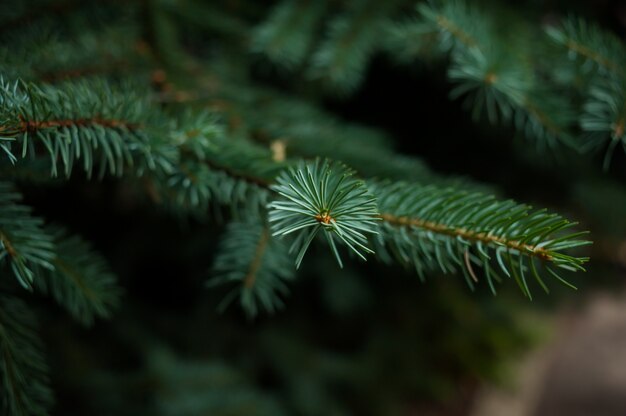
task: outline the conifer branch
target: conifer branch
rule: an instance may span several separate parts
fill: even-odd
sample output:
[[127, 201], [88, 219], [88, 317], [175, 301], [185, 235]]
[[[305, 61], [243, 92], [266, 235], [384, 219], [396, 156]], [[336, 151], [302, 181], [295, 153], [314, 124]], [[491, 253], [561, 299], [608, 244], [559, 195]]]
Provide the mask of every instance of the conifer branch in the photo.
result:
[[68, 177], [79, 160], [85, 172], [90, 176], [96, 166], [101, 177], [105, 174], [120, 175], [130, 166], [138, 175], [147, 170], [168, 169], [173, 161], [172, 148], [167, 135], [169, 121], [153, 110], [148, 108], [146, 97], [133, 97], [133, 93], [126, 96], [103, 80], [96, 79], [57, 86], [38, 86], [21, 82], [11, 83], [0, 81], [0, 99], [7, 104], [0, 109], [0, 136], [9, 141], [1, 145], [13, 161], [18, 160], [12, 147], [18, 147], [21, 158], [34, 159], [42, 153], [49, 154], [52, 176], [58, 176], [59, 164]]
[[614, 73], [618, 73], [622, 71], [626, 60], [626, 49], [623, 44], [618, 38], [606, 31], [603, 31], [594, 24], [590, 24], [581, 19], [569, 18], [556, 27], [547, 27], [547, 34], [555, 41], [566, 48], [572, 53], [594, 63], [599, 67]]
[[604, 67], [612, 71], [618, 70], [619, 66], [618, 64], [607, 57], [572, 39], [567, 39], [565, 46], [573, 52], [595, 62], [600, 66]]
[[283, 305], [281, 298], [289, 293], [285, 282], [294, 278], [294, 271], [288, 251], [288, 247], [281, 241], [272, 237], [267, 227], [259, 218], [233, 222], [227, 227], [225, 238], [221, 242], [212, 270], [213, 277], [208, 281], [208, 286], [236, 285], [220, 304], [220, 310], [224, 310], [238, 296], [242, 307], [249, 317], [255, 317], [261, 308], [267, 312], [272, 313]]
[[64, 229], [52, 228], [47, 231], [53, 236], [55, 244], [55, 257], [51, 262], [54, 267], [51, 271], [40, 270], [40, 278], [35, 281], [35, 287], [42, 292], [51, 294], [58, 303], [67, 309], [70, 314], [78, 321], [87, 326], [91, 325], [96, 317], [105, 318], [109, 316], [112, 309], [116, 307], [119, 302], [120, 290], [117, 286], [115, 278], [108, 269], [104, 260], [93, 251], [87, 242], [75, 236], [68, 236]]
[[[120, 177], [144, 185], [153, 200], [180, 215], [209, 215], [231, 218], [215, 254], [208, 286], [229, 286], [220, 309], [238, 301], [249, 318], [281, 307], [295, 273], [314, 240], [322, 235], [340, 267], [347, 254], [364, 259], [375, 254], [378, 259], [415, 269], [422, 279], [429, 272], [462, 273], [470, 287], [485, 283], [495, 292], [494, 283], [510, 277], [531, 298], [534, 282], [547, 292], [546, 275], [569, 286], [560, 271], [583, 271], [587, 260], [576, 250], [590, 243], [575, 224], [556, 214], [472, 190], [481, 186], [439, 177], [417, 158], [393, 152], [394, 139], [375, 129], [342, 121], [321, 110], [328, 94], [354, 93], [364, 79], [371, 59], [384, 43], [393, 17], [409, 5], [403, 0], [306, 1], [279, 0], [264, 19], [264, 6], [250, 0], [234, 5], [206, 5], [200, 0], [119, 2], [120, 10], [106, 5], [60, 0], [60, 10], [48, 0], [36, 3], [18, 0], [0, 8], [0, 31], [11, 30], [0, 50], [0, 177], [32, 183], [45, 169], [57, 181], [68, 180], [74, 170]], [[567, 54], [570, 61], [545, 59], [551, 53], [522, 21], [505, 28], [496, 7], [483, 10], [466, 0], [434, 0], [418, 5], [419, 19], [393, 35], [410, 54], [444, 54], [453, 97], [464, 97], [477, 118], [484, 115], [491, 124], [505, 123], [549, 146], [582, 131], [601, 145], [626, 147], [626, 53], [620, 40], [580, 23], [547, 30]], [[120, 302], [120, 290], [105, 261], [79, 238], [46, 226], [23, 205], [12, 184], [0, 181], [0, 270], [12, 275], [21, 286], [46, 293], [84, 325], [108, 316]], [[0, 293], [0, 414], [45, 415], [52, 401], [33, 314], [20, 300]], [[67, 26], [48, 18], [52, 12], [73, 9], [107, 11], [102, 20], [136, 6], [141, 8], [131, 25], [105, 29], [76, 14]], [[163, 380], [172, 371], [176, 380], [193, 379], [198, 370], [158, 353], [149, 355], [149, 368]], [[179, 402], [158, 401], [157, 407], [165, 413], [180, 414], [179, 407], [198, 410], [209, 402], [225, 407], [223, 397], [204, 396], [197, 401], [185, 392]], [[59, 37], [39, 36], [30, 20], [41, 17]], [[297, 100], [260, 85], [270, 80], [302, 96]], [[247, 387], [237, 392], [238, 409], [255, 408]], [[179, 71], [148, 70], [153, 57]], [[280, 414], [282, 407], [267, 399], [268, 414]], [[165, 389], [177, 395], [188, 387], [180, 385]], [[208, 106], [220, 115], [199, 112]], [[234, 376], [217, 368], [214, 375]], [[198, 61], [192, 61], [186, 52], [197, 53]], [[336, 286], [342, 295], [353, 288]], [[232, 18], [233, 10], [246, 15]]]
[[426, 221], [418, 218], [398, 217], [391, 214], [381, 213], [380, 217], [383, 221], [396, 226], [420, 228], [434, 233], [457, 237], [474, 242], [481, 242], [485, 244], [503, 246], [521, 253], [527, 253], [540, 259], [546, 261], [552, 261], [553, 257], [547, 249], [530, 244], [522, 243], [516, 240], [511, 240], [486, 233], [467, 229], [450, 227], [443, 224], [431, 221]]
[[340, 15], [330, 21], [327, 36], [311, 57], [311, 64], [307, 72], [312, 79], [320, 79], [328, 86], [330, 91], [335, 94], [347, 93], [356, 89], [362, 81], [370, 57], [379, 46], [380, 39], [390, 15], [397, 7], [399, 2], [395, 0], [383, 1], [360, 0], [353, 3], [346, 15]]
[[[622, 41], [612, 34], [582, 20], [570, 18], [558, 26], [548, 28], [547, 33], [554, 41], [565, 48], [568, 53], [568, 64], [573, 72], [583, 81], [579, 85], [586, 99], [580, 119], [580, 126], [587, 134], [586, 141], [582, 143], [581, 149], [586, 150], [602, 148], [608, 142], [605, 152], [604, 168], [608, 168], [614, 150], [620, 142], [626, 151], [626, 136], [624, 127], [626, 123], [626, 67], [626, 47]], [[583, 59], [571, 59], [578, 56]]]
[[[421, 250], [412, 261], [421, 264], [417, 267], [420, 274], [427, 269], [439, 268], [445, 271], [451, 271], [462, 262], [467, 263], [467, 255], [473, 263], [488, 270], [489, 279], [496, 274], [491, 265], [484, 261], [492, 259], [484, 249], [495, 250], [497, 259], [504, 265], [503, 252], [513, 253], [517, 256], [532, 258], [569, 270], [582, 270], [582, 264], [587, 260], [560, 254], [560, 250], [587, 244], [589, 242], [574, 240], [580, 233], [565, 237], [556, 244], [548, 238], [550, 233], [571, 227], [570, 223], [555, 215], [545, 215], [540, 211], [532, 213], [529, 208], [507, 202], [497, 202], [491, 197], [479, 194], [470, 194], [468, 203], [460, 207], [450, 206], [443, 210], [434, 202], [446, 195], [451, 198], [464, 194], [457, 189], [429, 187], [399, 183], [384, 186], [411, 199], [419, 197], [431, 202], [433, 212], [443, 212], [453, 216], [459, 212], [454, 209], [467, 209], [477, 215], [482, 212], [486, 219], [490, 218], [496, 223], [483, 229], [469, 222], [457, 225], [434, 221], [428, 218], [433, 215], [429, 210], [408, 215], [380, 208], [382, 214], [372, 214], [371, 219], [381, 220], [382, 224], [395, 228], [420, 229], [425, 232], [458, 241], [464, 241], [483, 250], [478, 256], [465, 248], [457, 253], [451, 252], [444, 254], [427, 240], [422, 242], [420, 237], [403, 250]], [[291, 196], [301, 202], [292, 201], [286, 205], [282, 202], [270, 203], [270, 221], [287, 221], [273, 228], [283, 235], [299, 230], [298, 235], [292, 246], [292, 251], [299, 252], [295, 263], [299, 264], [316, 233], [299, 231], [311, 226], [327, 227], [337, 223], [332, 212], [312, 207], [309, 211], [299, 204], [317, 201], [320, 196], [314, 193], [304, 196], [314, 188], [305, 181], [302, 189]], [[252, 175], [249, 181], [284, 196], [281, 192], [292, 193], [293, 181], [302, 181], [307, 175], [304, 165], [290, 171], [289, 176], [280, 176], [276, 185], [271, 180]], [[384, 227], [385, 231], [379, 240], [383, 245], [382, 251], [386, 251], [385, 244], [397, 244], [395, 233]], [[512, 267], [526, 269], [531, 266], [513, 258], [502, 269], [508, 276]], [[539, 221], [536, 228], [524, 229], [522, 234], [516, 227], [523, 227], [531, 218]], [[511, 233], [502, 231], [499, 221], [504, 221], [510, 215], [514, 216], [507, 228]], [[357, 247], [368, 250], [349, 238], [345, 242], [356, 252]], [[341, 260], [333, 242], [328, 241], [333, 253], [341, 265]], [[461, 267], [462, 271], [470, 273], [473, 280], [475, 273], [472, 267]], [[537, 233], [534, 238], [542, 235], [543, 239], [527, 240], [528, 234]], [[243, 179], [228, 168], [227, 174], [234, 175], [236, 180]], [[313, 169], [308, 172], [318, 179], [322, 177]], [[432, 264], [432, 253], [437, 253], [439, 260]], [[350, 222], [351, 226], [364, 227], [359, 221]], [[376, 193], [382, 189], [373, 182]], [[287, 217], [277, 213], [286, 209]], [[403, 263], [407, 260], [401, 256], [397, 259]], [[351, 201], [357, 207], [362, 203]], [[381, 208], [380, 195], [376, 195]], [[289, 208], [293, 202], [295, 211]], [[301, 218], [302, 222], [296, 222], [297, 218]], [[339, 237], [346, 236], [345, 231]], [[442, 240], [441, 244], [449, 244]], [[542, 279], [537, 275], [536, 280]]]
[[449, 2], [434, 1], [427, 3], [418, 4], [417, 9], [422, 18], [431, 23], [434, 30], [440, 33], [440, 40], [447, 50], [453, 50], [458, 48], [469, 49], [482, 49], [481, 40], [491, 23], [483, 14], [479, 13], [473, 8], [461, 0], [454, 0]]
[[294, 69], [302, 64], [313, 43], [316, 29], [326, 9], [326, 1], [301, 1], [283, 0], [277, 4], [270, 14], [259, 27], [255, 28], [252, 38], [251, 51], [258, 53], [262, 53], [270, 59], [273, 63], [290, 69]]
[[31, 289], [36, 276], [35, 271], [38, 267], [49, 270], [53, 268], [51, 261], [54, 257], [53, 239], [42, 230], [43, 221], [30, 215], [31, 209], [18, 203], [22, 198], [9, 183], [0, 182], [0, 264], [7, 264], [13, 275], [24, 288]]
[[524, 100], [524, 107], [527, 111], [530, 117], [535, 119], [544, 127], [547, 132], [551, 134], [555, 137], [561, 137], [564, 133], [563, 128], [558, 125], [554, 120], [552, 120], [548, 114], [540, 109], [527, 97]]
[[261, 234], [254, 256], [250, 265], [249, 271], [244, 279], [244, 287], [248, 289], [252, 288], [255, 284], [258, 272], [261, 266], [262, 262], [263, 256], [267, 247], [269, 238], [269, 230], [265, 227], [264, 227]]
[[120, 128], [126, 130], [136, 130], [142, 127], [140, 124], [128, 122], [123, 120], [111, 119], [106, 119], [98, 117], [94, 117], [92, 118], [85, 118], [62, 120], [47, 120], [43, 121], [31, 120], [24, 120], [22, 117], [20, 121], [19, 130], [15, 133], [33, 133], [39, 130], [64, 127], [79, 127], [100, 126], [108, 128]]
[[450, 95], [454, 98], [464, 96], [476, 119], [486, 112], [488, 121], [494, 124], [500, 122], [510, 123], [527, 137], [538, 139], [538, 144], [552, 146], [555, 142], [572, 143], [571, 133], [575, 120], [571, 110], [571, 102], [554, 91], [538, 85], [536, 69], [533, 64], [535, 51], [521, 42], [517, 49], [510, 45], [516, 40], [505, 38], [497, 31], [493, 16], [462, 0], [448, 2], [434, 1], [429, 4], [422, 4], [417, 8], [423, 20], [412, 24], [415, 30], [428, 33], [423, 27], [430, 25], [431, 29], [440, 32], [440, 48], [450, 53], [451, 61], [447, 76], [456, 84]]
[[605, 156], [604, 164], [607, 169], [615, 148], [620, 142], [626, 151], [626, 71], [619, 77], [598, 77], [592, 81], [589, 89], [588, 96], [580, 122], [582, 129], [590, 134], [587, 148], [591, 149], [596, 148], [605, 143], [609, 143]]
[[365, 260], [364, 253], [373, 253], [367, 244], [367, 235], [376, 233], [376, 202], [363, 183], [351, 177], [354, 173], [342, 165], [317, 161], [313, 163], [301, 163], [297, 168], [293, 168], [279, 176], [276, 185], [270, 187], [283, 198], [269, 203], [269, 221], [272, 225], [273, 235], [283, 236], [299, 231], [298, 236], [294, 241], [290, 251], [297, 252], [295, 267], [299, 267], [306, 251], [316, 235], [320, 232], [324, 235], [338, 263], [342, 267], [342, 261], [335, 243], [335, 239], [344, 244], [356, 255]]
[[234, 212], [258, 213], [267, 203], [268, 189], [272, 179], [282, 167], [283, 163], [274, 161], [270, 151], [242, 140], [235, 140], [228, 137], [210, 116], [200, 114], [184, 120], [180, 120], [181, 125], [174, 127], [175, 132], [185, 125], [185, 131], [173, 135], [179, 157], [169, 171], [158, 173], [151, 192], [161, 196], [175, 209], [188, 209], [197, 215], [206, 215], [210, 204], [217, 206], [227, 206]]
[[42, 346], [36, 332], [36, 320], [31, 310], [20, 300], [0, 294], [0, 412], [7, 415], [24, 416], [46, 416], [53, 402], [52, 394], [49, 388], [48, 369], [41, 352]]
[[477, 47], [478, 45], [475, 39], [467, 33], [460, 27], [453, 22], [442, 14], [437, 14], [435, 20], [439, 27], [443, 30], [448, 32], [456, 39], [462, 44], [466, 47], [470, 48]]
[[533, 211], [530, 207], [509, 201], [499, 201], [492, 197], [478, 193], [471, 193], [449, 188], [423, 187], [400, 182], [395, 184], [369, 183], [376, 197], [383, 222], [379, 239], [375, 240], [378, 254], [388, 261], [393, 258], [402, 263], [413, 266], [420, 275], [436, 267], [445, 272], [452, 272], [460, 268], [468, 277], [475, 278], [473, 266], [467, 266], [468, 261], [482, 268], [491, 289], [495, 291], [491, 279], [499, 273], [492, 264], [495, 260], [500, 272], [515, 278], [525, 294], [531, 298], [531, 293], [526, 280], [527, 275], [532, 276], [543, 288], [547, 290], [535, 264], [535, 259], [545, 267], [546, 272], [562, 280], [551, 267], [572, 271], [584, 271], [583, 265], [589, 258], [567, 255], [562, 251], [586, 245], [591, 242], [577, 239], [587, 234], [583, 232], [564, 232], [575, 225], [555, 214], [547, 214], [545, 210]]

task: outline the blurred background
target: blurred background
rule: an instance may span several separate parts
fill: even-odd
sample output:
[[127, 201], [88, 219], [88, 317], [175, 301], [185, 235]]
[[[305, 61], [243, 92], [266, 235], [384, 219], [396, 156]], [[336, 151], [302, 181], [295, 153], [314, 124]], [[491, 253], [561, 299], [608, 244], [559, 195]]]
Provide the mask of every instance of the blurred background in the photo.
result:
[[[82, 328], [45, 298], [39, 299], [42, 332], [56, 398], [54, 415], [474, 415], [479, 416], [626, 415], [626, 181], [625, 152], [616, 151], [608, 169], [602, 169], [604, 152], [581, 155], [569, 149], [542, 150], [508, 126], [474, 119], [461, 100], [451, 100], [446, 61], [425, 55], [400, 64], [390, 51], [374, 51], [364, 65], [359, 83], [346, 94], [335, 94], [305, 81], [298, 71], [283, 70], [246, 46], [278, 2], [236, 0], [212, 1], [58, 2], [24, 2], [24, 8], [5, 3], [2, 30], [9, 31], [17, 27], [70, 37], [89, 26], [130, 25], [133, 35], [156, 50], [138, 76], [148, 77], [155, 91], [170, 94], [173, 87], [202, 95], [202, 88], [178, 73], [175, 66], [183, 52], [244, 77], [254, 84], [308, 100], [343, 121], [378, 129], [392, 137], [397, 152], [418, 156], [436, 173], [464, 177], [499, 195], [556, 211], [582, 223], [594, 239], [588, 273], [573, 276], [577, 291], [555, 286], [549, 295], [538, 292], [531, 303], [514, 284], [503, 284], [495, 297], [484, 284], [471, 291], [460, 277], [433, 273], [422, 284], [413, 273], [398, 266], [352, 262], [339, 270], [330, 255], [314, 252], [291, 286], [284, 309], [272, 316], [262, 315], [250, 321], [236, 305], [219, 314], [216, 308], [226, 292], [205, 286], [223, 226], [212, 218], [182, 218], [154, 207], [132, 184], [111, 178], [95, 182], [75, 174], [69, 182], [52, 186], [23, 185], [24, 197], [37, 213], [85, 237], [108, 260], [124, 291], [121, 305], [110, 320], [97, 322], [92, 328]], [[626, 34], [626, 5], [619, 1], [573, 1], [525, 0], [509, 6], [502, 2], [480, 2], [486, 8], [507, 8], [511, 16], [523, 16], [541, 32], [541, 25], [575, 13], [623, 39]], [[131, 44], [124, 37], [102, 38], [93, 46], [106, 51]], [[414, 2], [401, 2], [395, 14], [402, 18], [414, 15]], [[110, 59], [106, 63], [122, 73], [132, 62]], [[177, 46], [168, 44], [167, 30], [176, 34]], [[330, 1], [331, 7], [342, 9], [346, 2]], [[245, 95], [247, 86], [235, 85], [239, 94]], [[225, 117], [236, 128], [236, 117]]]

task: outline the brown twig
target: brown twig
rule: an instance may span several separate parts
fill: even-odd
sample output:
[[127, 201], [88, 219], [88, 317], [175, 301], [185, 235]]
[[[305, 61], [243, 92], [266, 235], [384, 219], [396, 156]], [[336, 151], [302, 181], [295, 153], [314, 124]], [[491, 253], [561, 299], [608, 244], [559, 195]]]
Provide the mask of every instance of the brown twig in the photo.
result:
[[446, 225], [430, 221], [426, 221], [418, 218], [400, 217], [389, 214], [381, 214], [380, 218], [384, 221], [397, 226], [415, 227], [424, 229], [435, 233], [458, 237], [468, 240], [477, 241], [488, 244], [497, 244], [524, 253], [530, 254], [542, 260], [549, 261], [553, 261], [553, 256], [546, 249], [532, 245], [519, 242], [492, 235], [488, 233], [480, 233], [462, 228], [451, 227]]
[[17, 256], [17, 252], [12, 244], [9, 239], [4, 232], [0, 231], [0, 240], [2, 243], [9, 256], [13, 258]]
[[261, 267], [263, 256], [268, 244], [269, 240], [269, 234], [268, 229], [264, 227], [261, 234], [253, 259], [251, 263], [247, 274], [244, 280], [244, 287], [248, 289], [252, 288], [255, 283], [258, 271]]
[[599, 64], [600, 65], [613, 71], [618, 70], [620, 66], [608, 58], [604, 57], [599, 53], [573, 40], [569, 39], [566, 43], [566, 47], [580, 55], [581, 55]]
[[84, 126], [97, 125], [110, 128], [123, 128], [129, 130], [135, 130], [141, 127], [141, 125], [137, 123], [130, 123], [122, 120], [112, 119], [107, 119], [96, 116], [91, 118], [68, 119], [58, 120], [48, 120], [44, 121], [28, 120], [21, 119], [19, 127], [20, 132], [32, 132], [43, 129], [50, 128], [77, 126]]

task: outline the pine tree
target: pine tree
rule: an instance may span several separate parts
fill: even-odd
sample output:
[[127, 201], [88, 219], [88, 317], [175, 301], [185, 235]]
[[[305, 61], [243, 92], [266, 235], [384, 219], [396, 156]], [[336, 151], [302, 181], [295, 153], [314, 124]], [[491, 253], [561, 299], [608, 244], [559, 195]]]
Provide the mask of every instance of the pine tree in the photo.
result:
[[[614, 199], [625, 194], [610, 178], [621, 175], [619, 164], [626, 146], [626, 50], [623, 42], [608, 30], [578, 17], [559, 17], [542, 26], [539, 14], [525, 14], [497, 3], [455, 1], [315, 1], [281, 0], [267, 4], [249, 1], [208, 3], [197, 0], [126, 2], [23, 0], [0, 5], [0, 271], [0, 413], [11, 415], [46, 415], [53, 402], [43, 343], [39, 338], [36, 319], [49, 296], [84, 326], [114, 315], [121, 302], [129, 302], [108, 263], [78, 232], [29, 207], [29, 194], [63, 188], [84, 180], [96, 188], [111, 183], [127, 187], [146, 212], [226, 228], [210, 238], [216, 246], [207, 263], [206, 286], [221, 297], [219, 311], [241, 307], [249, 321], [281, 310], [285, 315], [299, 299], [288, 294], [300, 275], [314, 269], [321, 275], [346, 275], [364, 261], [384, 264], [388, 270], [404, 269], [426, 283], [419, 291], [429, 292], [429, 278], [441, 274], [459, 275], [471, 290], [486, 288], [495, 295], [512, 283], [528, 300], [559, 285], [571, 286], [572, 272], [584, 272], [589, 254], [587, 228], [616, 207], [599, 206], [587, 225], [569, 219], [576, 216], [513, 201], [500, 188], [463, 177], [436, 173], [421, 158], [398, 151], [392, 134], [369, 125], [350, 122], [333, 112], [328, 102], [350, 102], [364, 87], [373, 61], [382, 59], [399, 66], [447, 76], [450, 99], [462, 102], [478, 126], [492, 132], [506, 132], [519, 150], [539, 163], [557, 163], [565, 176], [590, 172], [576, 192], [581, 201], [606, 201], [602, 188]], [[247, 377], [227, 366], [186, 362], [142, 339], [151, 377], [156, 378], [162, 392], [153, 414], [292, 414], [319, 414], [328, 409], [347, 415], [346, 403], [337, 404], [311, 381], [290, 406], [257, 390]], [[296, 363], [289, 339], [278, 345], [267, 341]], [[469, 304], [453, 288], [450, 303]], [[322, 280], [332, 290], [343, 290], [343, 282]], [[493, 354], [502, 357], [515, 348], [507, 346]], [[47, 203], [74, 210], [61, 199]], [[295, 365], [281, 370], [291, 380]], [[419, 135], [419, 114], [415, 114], [415, 135]], [[325, 398], [308, 404], [306, 395]], [[192, 378], [212, 392], [193, 385]]]

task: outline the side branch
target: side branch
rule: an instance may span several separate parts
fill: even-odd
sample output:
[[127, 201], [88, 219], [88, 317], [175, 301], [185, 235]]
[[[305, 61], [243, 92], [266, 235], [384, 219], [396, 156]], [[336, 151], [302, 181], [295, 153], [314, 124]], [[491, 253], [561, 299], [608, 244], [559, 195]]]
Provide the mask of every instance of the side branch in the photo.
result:
[[562, 129], [552, 120], [551, 120], [547, 114], [539, 109], [527, 98], [523, 101], [523, 107], [525, 108], [529, 115], [533, 117], [544, 127], [547, 132], [552, 134], [558, 137], [563, 133]]
[[99, 117], [72, 119], [40, 121], [32, 120], [25, 120], [20, 117], [19, 132], [33, 132], [44, 129], [51, 128], [78, 126], [84, 127], [97, 125], [109, 128], [121, 128], [129, 130], [136, 130], [142, 127], [137, 123], [130, 123], [122, 120], [112, 119], [107, 119]]
[[439, 223], [422, 220], [418, 218], [400, 217], [383, 213], [379, 217], [384, 221], [397, 226], [416, 227], [424, 229], [429, 231], [454, 237], [459, 237], [473, 241], [479, 241], [483, 243], [501, 245], [520, 252], [532, 255], [544, 261], [551, 261], [554, 259], [548, 250], [528, 244], [495, 236], [488, 233], [480, 233], [462, 228], [456, 228], [447, 226]]
[[474, 38], [461, 29], [461, 28], [454, 23], [443, 15], [438, 15], [436, 19], [436, 23], [443, 29], [447, 31], [460, 41], [461, 43], [470, 48], [477, 47], [478, 45]]
[[0, 241], [3, 245], [10, 257], [14, 258], [17, 256], [17, 252], [9, 239], [4, 232], [0, 231]]
[[269, 233], [267, 227], [263, 227], [263, 228], [253, 259], [251, 263], [247, 274], [244, 280], [244, 287], [248, 289], [252, 288], [255, 284], [257, 273], [261, 266], [263, 257], [269, 241]]
[[80, 272], [63, 260], [57, 257], [51, 262], [55, 267], [55, 269], [72, 280], [76, 286], [81, 292], [89, 301], [94, 303], [100, 300], [98, 294], [91, 288], [86, 284]]
[[593, 61], [602, 66], [613, 71], [617, 71], [620, 67], [617, 63], [595, 51], [569, 38], [565, 44], [568, 49], [582, 56]]

